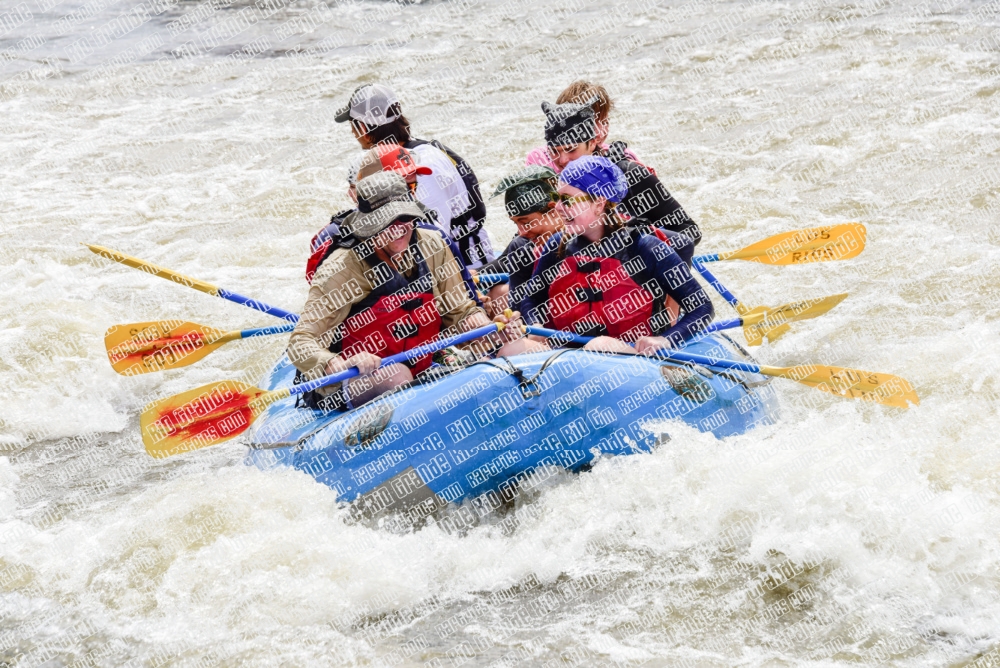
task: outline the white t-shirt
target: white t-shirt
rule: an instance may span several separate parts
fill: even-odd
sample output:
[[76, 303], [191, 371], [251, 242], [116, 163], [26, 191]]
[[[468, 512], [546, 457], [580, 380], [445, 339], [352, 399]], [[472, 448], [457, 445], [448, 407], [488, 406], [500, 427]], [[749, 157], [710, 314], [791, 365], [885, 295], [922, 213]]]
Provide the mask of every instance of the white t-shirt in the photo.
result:
[[[454, 216], [470, 208], [471, 202], [470, 195], [455, 165], [447, 154], [431, 144], [422, 144], [410, 150], [416, 157], [418, 163], [431, 169], [433, 173], [425, 176], [417, 175], [416, 199], [425, 206], [435, 211], [437, 218], [436, 225], [451, 238], [455, 231], [451, 229], [450, 222]], [[470, 257], [462, 258], [469, 268], [475, 269], [494, 259], [494, 253], [485, 229], [481, 229], [471, 236]]]

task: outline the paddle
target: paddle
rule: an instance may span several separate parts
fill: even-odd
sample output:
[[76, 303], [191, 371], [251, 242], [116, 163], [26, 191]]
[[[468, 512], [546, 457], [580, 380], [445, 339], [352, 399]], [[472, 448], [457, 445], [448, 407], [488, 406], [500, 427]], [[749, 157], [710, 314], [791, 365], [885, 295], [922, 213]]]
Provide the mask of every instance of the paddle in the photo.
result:
[[[225, 332], [203, 325], [180, 321], [157, 321], [114, 326], [105, 335], [105, 344], [112, 367], [122, 375], [134, 375], [187, 366], [203, 358], [229, 341], [258, 336], [286, 333], [292, 331], [293, 325]], [[93, 253], [120, 263], [172, 281], [211, 295], [220, 297], [294, 323], [298, 321], [299, 315], [254, 299], [237, 294], [206, 282], [128, 255], [101, 246], [85, 244]], [[503, 282], [509, 279], [508, 274], [484, 274], [479, 279], [494, 282]]]
[[[93, 253], [120, 263], [175, 282], [205, 293], [225, 299], [286, 320], [293, 323], [298, 321], [299, 315], [254, 299], [240, 295], [201, 280], [188, 277], [180, 273], [128, 255], [100, 246], [85, 244]], [[497, 283], [509, 280], [509, 274], [485, 274], [481, 277], [488, 282]]]
[[496, 273], [492, 274], [479, 274], [474, 277], [474, 281], [483, 288], [491, 287], [496, 284], [508, 282], [509, 280], [509, 274], [505, 273]]
[[[765, 336], [771, 344], [791, 329], [786, 322], [816, 317], [830, 310], [847, 297], [846, 293], [818, 299], [795, 302], [774, 308], [763, 306], [751, 308], [741, 302], [705, 267], [699, 261], [694, 261], [693, 266], [726, 301], [730, 303], [742, 317], [739, 324], [734, 326], [749, 325], [744, 327], [744, 334], [749, 346], [760, 346]], [[797, 313], [797, 317], [788, 317]], [[734, 321], [724, 321], [730, 323]]]
[[273, 327], [239, 330], [227, 332], [200, 324], [174, 320], [116, 325], [109, 328], [105, 336], [106, 350], [113, 369], [120, 374], [130, 376], [183, 367], [198, 361], [228, 342], [253, 337], [286, 333], [292, 331], [296, 325], [291, 323]]
[[[229, 380], [208, 384], [147, 405], [141, 414], [140, 425], [146, 451], [153, 457], [161, 458], [217, 444], [238, 436], [272, 403], [290, 396], [300, 394], [357, 376], [360, 371], [355, 367], [338, 373], [279, 390], [267, 391], [237, 381]], [[416, 348], [383, 359], [381, 366], [411, 360], [451, 346], [468, 342], [503, 329], [504, 323], [494, 323], [468, 332], [425, 344]]]
[[205, 293], [225, 299], [294, 323], [298, 321], [299, 316], [285, 310], [238, 294], [206, 282], [188, 277], [172, 270], [161, 267], [149, 262], [100, 246], [85, 244], [93, 253], [130, 267], [136, 268], [156, 276], [167, 279]]
[[[898, 376], [846, 368], [820, 365], [799, 365], [792, 367], [774, 367], [714, 358], [667, 349], [659, 351], [657, 355], [670, 360], [695, 363], [705, 367], [737, 370], [791, 380], [829, 393], [906, 409], [910, 407], [907, 401], [919, 406], [919, 398], [909, 382]], [[586, 343], [592, 338], [571, 333], [528, 325], [526, 333], [554, 338], [564, 342]]]
[[743, 371], [791, 380], [831, 394], [873, 402], [905, 409], [909, 408], [908, 402], [919, 405], [919, 398], [909, 382], [898, 376], [848, 368], [810, 364], [791, 367], [777, 367], [713, 359], [708, 357], [664, 349], [657, 354], [668, 359], [690, 362], [704, 366]]
[[738, 318], [712, 323], [702, 330], [702, 334], [738, 327], [742, 327], [748, 345], [753, 346], [760, 345], [766, 336], [771, 343], [788, 330], [787, 323], [814, 318], [824, 314], [831, 310], [848, 296], [845, 292], [837, 295], [789, 303], [775, 308], [758, 307]]
[[864, 250], [866, 238], [866, 227], [859, 223], [846, 223], [832, 226], [825, 226], [794, 231], [775, 235], [735, 251], [702, 255], [695, 257], [694, 262], [708, 262], [738, 259], [773, 265], [789, 265], [828, 261], [846, 260], [857, 256]]

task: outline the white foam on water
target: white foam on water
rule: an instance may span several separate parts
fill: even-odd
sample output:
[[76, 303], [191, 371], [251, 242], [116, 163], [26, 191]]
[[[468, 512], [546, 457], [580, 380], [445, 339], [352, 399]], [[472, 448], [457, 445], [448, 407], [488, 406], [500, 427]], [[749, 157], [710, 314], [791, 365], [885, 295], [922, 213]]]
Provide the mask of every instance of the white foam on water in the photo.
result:
[[[91, 82], [84, 73], [202, 5], [187, 2], [57, 76], [36, 75], [4, 103], [0, 293], [0, 658], [98, 665], [346, 665], [489, 664], [507, 657], [509, 665], [605, 665], [611, 660], [654, 665], [963, 665], [1000, 644], [998, 410], [996, 185], [996, 16], [987, 3], [937, 4], [929, 15], [902, 3], [623, 4], [609, 26], [606, 4], [553, 9], [542, 41], [491, 2], [400, 6], [365, 2], [336, 7], [321, 27], [272, 42], [270, 51], [245, 63], [215, 55], [156, 62], [191, 32]], [[98, 243], [291, 310], [302, 308], [308, 242], [332, 213], [348, 206], [344, 167], [359, 147], [331, 116], [356, 86], [389, 73], [418, 135], [439, 138], [469, 160], [487, 191], [543, 139], [540, 105], [577, 77], [605, 83], [617, 103], [610, 137], [626, 139], [704, 229], [703, 252], [732, 249], [792, 229], [859, 220], [869, 228], [866, 252], [851, 261], [791, 267], [719, 262], [711, 270], [748, 305], [770, 305], [848, 291], [846, 302], [753, 353], [767, 364], [823, 363], [898, 374], [914, 383], [922, 404], [906, 411], [839, 399], [787, 381], [773, 381], [784, 411], [781, 423], [720, 441], [680, 425], [666, 425], [672, 439], [651, 455], [604, 460], [586, 474], [556, 476], [510, 508], [461, 533], [433, 526], [406, 533], [351, 523], [331, 491], [299, 472], [246, 469], [237, 443], [152, 461], [142, 450], [136, 417], [146, 402], [226, 377], [255, 383], [284, 349], [283, 336], [232, 343], [185, 370], [125, 378], [108, 368], [103, 333], [114, 324], [176, 318], [234, 330], [278, 321], [97, 258], [78, 244]], [[321, 6], [309, 3], [279, 11], [227, 45], [232, 52]], [[65, 48], [54, 41], [3, 66], [2, 85]], [[85, 4], [64, 2], [2, 39], [15, 42]], [[499, 249], [514, 232], [498, 200], [488, 200], [488, 228]], [[132, 4], [118, 2], [69, 30], [71, 41]], [[296, 45], [317, 50], [300, 57], [269, 57]], [[516, 2], [508, 9], [522, 19], [539, 8]], [[240, 1], [205, 25], [252, 6]]]

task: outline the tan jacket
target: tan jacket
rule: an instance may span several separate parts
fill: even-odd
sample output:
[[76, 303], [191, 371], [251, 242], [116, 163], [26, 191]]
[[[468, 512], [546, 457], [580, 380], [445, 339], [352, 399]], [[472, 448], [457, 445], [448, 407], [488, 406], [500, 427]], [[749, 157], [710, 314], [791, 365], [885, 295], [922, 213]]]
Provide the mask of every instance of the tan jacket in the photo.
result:
[[[374, 277], [369, 266], [355, 251], [348, 249], [337, 249], [327, 258], [316, 272], [299, 321], [290, 338], [288, 353], [291, 361], [309, 380], [321, 377], [329, 360], [338, 356], [328, 350], [337, 328], [348, 316], [352, 305], [363, 300], [374, 289], [368, 276]], [[433, 288], [435, 303], [442, 317], [442, 329], [451, 329], [474, 313], [486, 313], [470, 299], [458, 264], [439, 232], [416, 228], [417, 243], [430, 271], [435, 278]], [[397, 264], [405, 276], [414, 268], [413, 258], [406, 253]]]

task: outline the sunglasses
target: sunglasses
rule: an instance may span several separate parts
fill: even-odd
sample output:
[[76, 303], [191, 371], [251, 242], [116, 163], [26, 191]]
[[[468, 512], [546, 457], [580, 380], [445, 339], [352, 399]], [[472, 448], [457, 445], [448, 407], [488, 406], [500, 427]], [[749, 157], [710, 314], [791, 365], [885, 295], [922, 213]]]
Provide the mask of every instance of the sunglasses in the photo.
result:
[[557, 193], [555, 196], [555, 201], [563, 204], [564, 206], [571, 207], [576, 205], [594, 201], [594, 198], [588, 195], [578, 195], [574, 196], [565, 194]]

